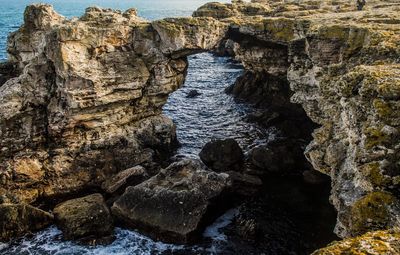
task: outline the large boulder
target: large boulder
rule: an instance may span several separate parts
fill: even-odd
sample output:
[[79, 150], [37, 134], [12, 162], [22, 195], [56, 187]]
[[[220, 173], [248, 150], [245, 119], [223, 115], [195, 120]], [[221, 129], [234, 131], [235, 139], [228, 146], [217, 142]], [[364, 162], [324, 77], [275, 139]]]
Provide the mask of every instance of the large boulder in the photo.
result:
[[81, 242], [92, 244], [107, 242], [112, 239], [112, 236], [114, 227], [112, 218], [109, 210], [101, 194], [93, 194], [88, 196], [67, 201], [56, 206], [54, 212], [57, 226], [62, 230], [65, 239], [83, 241]]
[[37, 208], [33, 207], [29, 205], [21, 204], [0, 204], [0, 242], [7, 242], [12, 238], [17, 237], [24, 234], [28, 232], [36, 231], [44, 228], [49, 225], [53, 222], [53, 215]]
[[131, 227], [142, 230], [151, 236], [166, 242], [185, 243], [192, 241], [201, 231], [215, 216], [216, 209], [224, 208], [225, 204], [222, 202], [226, 191], [231, 186], [228, 174], [220, 174], [207, 170], [203, 164], [197, 160], [186, 159], [172, 164], [157, 175], [146, 181], [136, 186], [127, 188], [125, 193], [115, 202], [112, 208], [112, 212], [118, 220]]
[[202, 161], [209, 167], [216, 171], [224, 171], [237, 170], [239, 166], [243, 163], [244, 154], [238, 143], [233, 139], [227, 139], [223, 140], [217, 140], [211, 141], [206, 144], [201, 151], [199, 155]]

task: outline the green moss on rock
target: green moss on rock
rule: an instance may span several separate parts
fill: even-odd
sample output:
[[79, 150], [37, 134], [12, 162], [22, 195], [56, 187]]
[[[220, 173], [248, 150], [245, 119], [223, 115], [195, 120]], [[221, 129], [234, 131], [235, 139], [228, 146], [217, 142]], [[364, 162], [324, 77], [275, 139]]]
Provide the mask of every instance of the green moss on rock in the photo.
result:
[[351, 228], [353, 235], [357, 235], [366, 233], [367, 231], [374, 230], [384, 229], [389, 227], [390, 221], [390, 208], [396, 201], [396, 199], [391, 193], [378, 191], [367, 194], [352, 205], [350, 213], [351, 223]]
[[383, 231], [370, 232], [362, 236], [346, 239], [345, 240], [331, 243], [328, 247], [316, 251], [311, 255], [384, 255], [396, 255], [400, 254], [400, 235], [399, 231], [393, 230], [389, 230]]
[[379, 128], [373, 127], [369, 127], [364, 132], [366, 136], [365, 148], [367, 149], [371, 149], [376, 146], [381, 145], [387, 142], [390, 138]]
[[390, 178], [389, 178], [382, 173], [379, 162], [370, 162], [372, 163], [365, 164], [362, 168], [366, 175], [366, 176], [370, 182], [374, 185], [379, 187], [382, 186], [388, 185], [390, 182]]

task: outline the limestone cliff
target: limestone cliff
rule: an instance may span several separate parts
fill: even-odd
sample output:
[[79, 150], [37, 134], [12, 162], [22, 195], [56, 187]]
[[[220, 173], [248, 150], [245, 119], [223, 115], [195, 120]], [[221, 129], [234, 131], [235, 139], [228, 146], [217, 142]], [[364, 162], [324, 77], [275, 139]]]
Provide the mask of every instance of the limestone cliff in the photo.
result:
[[28, 7], [25, 13], [25, 24], [9, 38], [9, 64], [14, 72], [0, 88], [0, 167], [1, 193], [5, 202], [33, 202], [42, 197], [56, 196], [98, 185], [108, 176], [137, 164], [151, 161], [161, 151], [169, 148], [175, 138], [174, 126], [171, 121], [161, 115], [161, 109], [169, 94], [181, 86], [185, 78], [187, 64], [186, 56], [197, 52], [221, 49], [241, 61], [247, 70], [249, 79], [260, 77], [289, 84], [291, 101], [301, 105], [311, 120], [321, 126], [313, 132], [313, 140], [304, 152], [315, 169], [329, 175], [332, 180], [331, 200], [338, 211], [336, 233], [343, 237], [359, 235], [371, 230], [385, 229], [400, 225], [399, 181], [400, 177], [399, 156], [400, 43], [400, 4], [395, 0], [369, 1], [363, 11], [356, 11], [356, 6], [346, 1], [272, 1], [235, 2], [231, 4], [209, 3], [196, 11], [193, 18], [178, 18], [147, 22], [137, 17], [134, 9], [123, 12], [89, 7], [81, 18], [68, 20], [54, 12], [49, 5], [35, 5]]
[[400, 35], [400, 7], [396, 1], [369, 1], [363, 11], [356, 12], [355, 6], [349, 5], [347, 1], [286, 1], [286, 5], [278, 1], [264, 1], [262, 11], [249, 11], [249, 8], [260, 10], [260, 3], [243, 3], [239, 3], [224, 5], [213, 3], [205, 5], [195, 12], [195, 16], [210, 16], [230, 24], [228, 35], [224, 43], [244, 65], [246, 69], [254, 73], [264, 73], [273, 77], [286, 77], [293, 92], [290, 99], [294, 103], [301, 104], [309, 117], [321, 127], [313, 132], [314, 139], [307, 147], [305, 154], [315, 169], [331, 176], [332, 182], [332, 191], [331, 200], [338, 211], [336, 233], [342, 237], [358, 235], [370, 230], [392, 227], [400, 225], [399, 196], [399, 117], [398, 113], [399, 101], [400, 75], [399, 71]]

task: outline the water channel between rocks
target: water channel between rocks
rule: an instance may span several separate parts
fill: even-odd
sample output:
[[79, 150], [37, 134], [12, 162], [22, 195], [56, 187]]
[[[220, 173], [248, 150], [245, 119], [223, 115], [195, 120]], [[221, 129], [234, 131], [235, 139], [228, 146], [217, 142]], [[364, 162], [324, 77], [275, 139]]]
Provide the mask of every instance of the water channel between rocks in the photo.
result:
[[[328, 203], [329, 187], [318, 187], [308, 186], [295, 178], [282, 178], [271, 180], [264, 180], [265, 187], [261, 197], [249, 203], [244, 214], [251, 214], [250, 218], [261, 221], [268, 230], [263, 232], [269, 234], [260, 241], [246, 241], [237, 236], [233, 222], [239, 211], [237, 208], [229, 210], [212, 224], [204, 233], [204, 240], [196, 246], [179, 246], [156, 242], [134, 231], [130, 231], [119, 228], [116, 229], [116, 241], [107, 246], [86, 247], [70, 242], [63, 242], [61, 232], [54, 226], [38, 233], [13, 242], [9, 244], [0, 244], [0, 255], [11, 254], [17, 255], [28, 254], [130, 254], [205, 254], [305, 254], [311, 250], [325, 245], [335, 238], [332, 234], [335, 216], [332, 208]], [[218, 57], [208, 53], [203, 53], [189, 57], [189, 66], [187, 78], [184, 86], [172, 94], [164, 108], [164, 114], [173, 119], [177, 126], [178, 139], [181, 145], [176, 153], [178, 157], [188, 157], [197, 158], [198, 154], [205, 143], [215, 138], [235, 138], [245, 151], [268, 139], [273, 139], [280, 134], [273, 128], [267, 130], [246, 120], [246, 115], [255, 110], [249, 105], [235, 100], [224, 92], [225, 88], [232, 84], [243, 72], [242, 66], [226, 58]], [[198, 92], [193, 98], [189, 96], [194, 90]]]

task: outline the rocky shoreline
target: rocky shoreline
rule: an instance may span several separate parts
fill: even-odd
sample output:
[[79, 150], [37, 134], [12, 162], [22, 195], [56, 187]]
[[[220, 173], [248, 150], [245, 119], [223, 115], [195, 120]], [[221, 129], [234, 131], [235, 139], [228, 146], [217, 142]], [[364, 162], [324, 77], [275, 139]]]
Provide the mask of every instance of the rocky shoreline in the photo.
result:
[[[26, 7], [23, 27], [9, 36], [8, 45], [9, 60], [0, 66], [0, 240], [6, 241], [32, 231], [37, 231], [55, 222], [63, 231], [64, 237], [94, 245], [112, 241], [114, 221], [142, 231], [157, 239], [177, 243], [193, 242], [206, 225], [241, 197], [250, 197], [261, 190], [263, 179], [269, 176], [302, 176], [310, 182], [325, 183], [325, 179], [316, 170], [330, 177], [332, 188], [330, 200], [338, 212], [335, 233], [343, 238], [355, 237], [330, 246], [315, 254], [340, 254], [347, 251], [376, 252], [385, 249], [386, 254], [397, 254], [399, 250], [398, 229], [400, 225], [399, 178], [399, 106], [400, 5], [394, 1], [369, 1], [362, 11], [346, 1], [260, 1], [249, 2], [235, 1], [231, 4], [210, 3], [200, 7], [190, 18], [172, 18], [149, 22], [137, 16], [136, 10], [119, 11], [90, 7], [82, 17], [69, 20], [56, 13], [49, 5], [36, 4]], [[188, 65], [187, 56], [208, 51], [229, 56], [242, 63], [246, 71], [228, 91], [240, 99], [254, 104], [261, 112], [248, 117], [266, 127], [273, 126], [278, 128], [283, 139], [263, 144], [244, 154], [234, 140], [211, 141], [199, 155], [203, 162], [191, 160], [168, 162], [173, 149], [177, 146], [176, 129], [172, 121], [160, 113], [170, 94], [184, 84]]]

